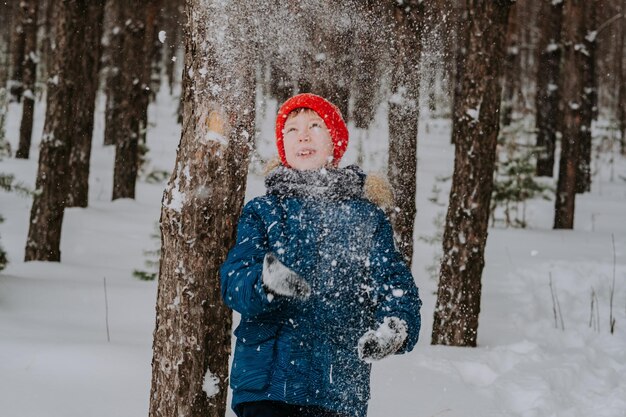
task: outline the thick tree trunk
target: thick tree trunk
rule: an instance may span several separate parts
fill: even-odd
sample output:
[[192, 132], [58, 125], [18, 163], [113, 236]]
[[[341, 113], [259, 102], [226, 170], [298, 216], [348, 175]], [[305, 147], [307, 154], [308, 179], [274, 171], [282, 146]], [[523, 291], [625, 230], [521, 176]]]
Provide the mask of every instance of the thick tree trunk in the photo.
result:
[[22, 33], [24, 40], [24, 48], [21, 66], [22, 66], [22, 82], [23, 112], [20, 127], [19, 144], [16, 154], [16, 158], [28, 159], [31, 143], [33, 124], [35, 93], [35, 87], [37, 64], [37, 17], [39, 0], [29, 0], [20, 2], [20, 8], [22, 8]]
[[576, 182], [576, 193], [583, 193], [591, 191], [591, 166], [592, 144], [592, 134], [591, 127], [594, 115], [597, 111], [596, 107], [597, 103], [596, 68], [596, 51], [597, 47], [596, 40], [597, 21], [596, 16], [597, 0], [587, 0], [583, 32], [584, 36], [582, 46], [585, 50], [581, 52], [583, 56], [582, 68], [583, 80], [583, 89], [584, 93], [581, 105], [581, 116], [580, 135], [577, 141], [579, 148], [579, 155], [577, 167]]
[[[235, 239], [237, 218], [242, 208], [248, 165], [248, 157], [254, 133], [255, 103], [255, 64], [251, 55], [253, 48], [226, 48], [232, 40], [249, 39], [252, 20], [247, 19], [246, 2], [212, 3], [190, 0], [187, 4], [188, 23], [185, 33], [186, 52], [183, 87], [184, 101], [182, 137], [178, 149], [176, 165], [163, 197], [161, 217], [162, 250], [160, 265], [156, 326], [154, 337], [149, 417], [187, 416], [192, 417], [221, 417], [225, 415], [228, 387], [228, 367], [232, 314], [220, 297], [219, 269]], [[212, 391], [210, 397], [203, 389], [203, 382], [210, 386], [212, 381], [216, 382], [218, 392]], [[215, 43], [216, 33], [221, 33], [225, 43]]]
[[115, 103], [118, 107], [118, 119], [112, 123], [119, 123], [119, 135], [114, 139], [116, 148], [112, 199], [127, 198], [134, 198], [139, 159], [139, 142], [141, 131], [141, 122], [143, 117], [145, 74], [144, 67], [147, 61], [145, 49], [146, 15], [145, 2], [140, 0], [125, 0], [122, 6], [124, 24], [119, 79], [122, 96], [119, 101]]
[[585, 21], [588, 17], [589, 9], [589, 0], [570, 0], [564, 4], [562, 36], [564, 47], [564, 56], [561, 68], [562, 90], [562, 127], [561, 152], [555, 206], [555, 212], [554, 229], [572, 229], [574, 225], [575, 202], [578, 168], [580, 157], [580, 141], [583, 128], [583, 104], [585, 100], [585, 64], [587, 60], [585, 42], [586, 29]]
[[562, 50], [561, 39], [561, 30], [563, 15], [563, 2], [556, 2], [549, 0], [543, 0], [539, 21], [540, 25], [540, 36], [537, 77], [536, 110], [537, 147], [540, 148], [537, 157], [537, 176], [552, 177], [554, 172], [556, 136], [561, 127], [558, 125], [559, 117], [559, 108], [561, 93], [559, 86], [560, 67]]
[[484, 264], [484, 253], [487, 237], [490, 201], [493, 185], [501, 96], [501, 78], [504, 55], [504, 45], [508, 13], [512, 1], [468, 0], [467, 39], [467, 52], [461, 87], [461, 104], [464, 116], [456, 120], [453, 132], [455, 147], [455, 164], [443, 242], [443, 255], [431, 343], [458, 346], [476, 346], [481, 294], [481, 277]]
[[98, 86], [101, 52], [101, 42], [105, 0], [90, 0], [86, 10], [86, 14], [83, 18], [86, 26], [82, 41], [85, 45], [85, 53], [82, 58], [80, 67], [76, 69], [77, 74], [76, 84], [82, 86], [82, 93], [75, 101], [75, 123], [73, 145], [70, 153], [69, 164], [69, 177], [67, 207], [87, 207], [88, 199], [90, 160], [94, 121], [95, 103]]
[[55, 13], [56, 37], [51, 82], [48, 83], [47, 104], [43, 135], [40, 147], [39, 165], [36, 183], [37, 193], [34, 197], [30, 218], [28, 237], [25, 252], [25, 261], [37, 260], [44, 261], [60, 261], [60, 243], [62, 224], [67, 195], [69, 173], [68, 162], [73, 139], [75, 122], [74, 103], [83, 92], [83, 86], [76, 83], [78, 69], [86, 52], [84, 47], [85, 17], [88, 0], [65, 0], [54, 3]]
[[414, 0], [400, 5], [394, 2], [393, 10], [395, 27], [396, 53], [393, 64], [392, 81], [392, 96], [389, 102], [388, 118], [389, 126], [388, 176], [394, 191], [396, 206], [391, 217], [398, 243], [398, 248], [406, 261], [410, 266], [413, 255], [413, 232], [416, 210], [417, 140], [419, 112], [419, 87], [421, 47], [420, 38], [422, 26], [423, 6], [421, 1]]

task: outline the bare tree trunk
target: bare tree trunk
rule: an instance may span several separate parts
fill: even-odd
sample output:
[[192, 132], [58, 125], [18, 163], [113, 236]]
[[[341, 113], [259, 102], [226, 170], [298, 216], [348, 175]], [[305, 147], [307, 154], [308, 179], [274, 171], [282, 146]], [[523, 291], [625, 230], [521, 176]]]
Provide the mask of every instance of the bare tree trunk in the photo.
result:
[[125, 0], [122, 6], [124, 24], [120, 66], [120, 91], [124, 93], [117, 103], [118, 119], [112, 121], [119, 124], [119, 135], [115, 139], [116, 148], [112, 199], [127, 198], [134, 198], [139, 159], [139, 140], [141, 132], [141, 121], [143, 116], [144, 84], [145, 66], [147, 61], [145, 48], [146, 14], [145, 2], [141, 0]]
[[511, 1], [468, 0], [467, 39], [467, 51], [460, 98], [464, 116], [455, 121], [453, 132], [455, 147], [455, 164], [443, 242], [443, 255], [431, 343], [458, 346], [476, 346], [481, 294], [481, 277], [484, 264], [484, 251], [487, 239], [490, 201], [492, 192], [501, 99], [501, 78], [504, 55], [506, 27]]
[[591, 125], [597, 111], [596, 107], [597, 103], [596, 68], [596, 50], [597, 46], [596, 41], [597, 21], [596, 14], [597, 0], [587, 0], [589, 4], [585, 6], [586, 9], [583, 32], [584, 36], [582, 46], [585, 50], [581, 52], [583, 56], [582, 68], [583, 82], [583, 98], [580, 111], [581, 115], [580, 135], [577, 141], [579, 148], [579, 157], [577, 166], [576, 183], [576, 193], [583, 193], [591, 191], [591, 170], [592, 136]]
[[398, 248], [407, 263], [411, 265], [413, 254], [413, 232], [416, 210], [417, 140], [419, 112], [419, 92], [421, 47], [420, 38], [422, 26], [423, 6], [422, 1], [414, 0], [399, 5], [394, 1], [393, 11], [395, 23], [396, 54], [394, 58], [391, 89], [393, 94], [389, 102], [388, 120], [389, 124], [388, 176], [394, 190], [396, 207], [391, 216], [395, 234], [398, 236]]
[[86, 53], [84, 40], [86, 11], [88, 0], [64, 0], [54, 4], [56, 43], [51, 74], [52, 81], [48, 83], [47, 104], [43, 135], [40, 147], [39, 165], [36, 183], [37, 193], [34, 197], [30, 218], [28, 237], [25, 252], [25, 261], [37, 260], [44, 261], [60, 261], [60, 243], [62, 224], [67, 195], [69, 173], [68, 162], [74, 136], [73, 131], [75, 125], [74, 102], [83, 91], [83, 86], [76, 83], [76, 72], [81, 65], [83, 57]]
[[121, 135], [120, 108], [120, 103], [123, 99], [125, 92], [122, 88], [121, 78], [122, 74], [122, 55], [124, 31], [123, 0], [108, 0], [105, 7], [107, 27], [105, 27], [107, 43], [104, 53], [106, 58], [106, 97], [104, 145], [115, 145], [117, 138]]
[[105, 0], [90, 0], [86, 10], [86, 15], [82, 17], [85, 21], [86, 28], [82, 41], [85, 45], [85, 54], [82, 58], [80, 67], [76, 69], [77, 75], [76, 83], [82, 87], [83, 92], [75, 101], [75, 119], [74, 138], [69, 160], [69, 177], [67, 207], [88, 207], [88, 199], [90, 160], [93, 133], [95, 104], [98, 87], [101, 51], [101, 42]]
[[[381, 74], [380, 63], [380, 58], [377, 53], [378, 48], [376, 44], [377, 40], [372, 31], [367, 28], [358, 25], [355, 29], [353, 51], [355, 63], [352, 68], [352, 84], [351, 88], [354, 100], [352, 114], [355, 124], [358, 129], [368, 129], [371, 123], [374, 119], [376, 108], [379, 103], [378, 96], [380, 85]], [[362, 13], [367, 13], [380, 15], [382, 11], [379, 5], [375, 2], [369, 0], [364, 2]]]
[[[219, 269], [235, 239], [237, 218], [242, 208], [248, 165], [248, 157], [254, 134], [255, 97], [253, 48], [227, 48], [232, 40], [250, 39], [252, 20], [247, 18], [248, 2], [211, 3], [195, 0], [188, 0], [187, 7], [188, 24], [185, 31], [185, 65], [183, 87], [184, 101], [182, 137], [178, 149], [176, 165], [163, 197], [161, 217], [161, 232], [162, 242], [156, 324], [154, 335], [150, 405], [149, 417], [167, 417], [183, 415], [190, 417], [221, 417], [225, 415], [232, 314], [220, 298]], [[210, 397], [202, 390], [204, 381], [216, 380], [219, 391]], [[214, 43], [218, 32], [223, 34], [224, 43]]]
[[0, 2], [0, 33], [0, 145], [5, 141], [5, 127], [6, 121], [7, 99], [8, 92], [6, 87], [9, 76], [10, 50], [10, 41], [13, 16], [13, 5], [5, 2]]
[[165, 2], [166, 11], [165, 12], [165, 20], [166, 32], [168, 37], [167, 44], [164, 55], [167, 76], [170, 93], [172, 95], [175, 82], [180, 80], [179, 73], [176, 72], [176, 59], [179, 48], [180, 50], [181, 35], [182, 19], [180, 9], [182, 4], [182, 0], [170, 0]]
[[[467, 26], [468, 22], [467, 18], [468, 12], [468, 0], [459, 0], [454, 8], [455, 20], [456, 43], [455, 48], [455, 60], [454, 87], [452, 104], [452, 125], [454, 130], [458, 120], [464, 116], [464, 111], [462, 93], [462, 82], [464, 74], [465, 64], [467, 53], [468, 31]], [[455, 139], [456, 135], [452, 133], [451, 138], [452, 144]]]
[[22, 58], [22, 82], [23, 112], [20, 127], [19, 145], [16, 154], [16, 158], [28, 159], [31, 143], [33, 123], [35, 96], [35, 87], [37, 63], [37, 17], [39, 0], [20, 1], [20, 7], [22, 10], [22, 35], [24, 39], [24, 54]]
[[540, 16], [540, 36], [537, 79], [536, 104], [537, 112], [536, 120], [537, 138], [536, 146], [540, 148], [537, 158], [537, 176], [553, 177], [555, 158], [556, 134], [562, 128], [558, 125], [559, 117], [559, 106], [561, 95], [559, 87], [560, 66], [562, 49], [561, 40], [561, 30], [563, 15], [563, 2], [554, 2], [550, 0], [542, 0], [542, 6]]
[[10, 63], [10, 75], [8, 83], [8, 87], [11, 97], [11, 101], [21, 101], [23, 89], [22, 81], [23, 75], [23, 70], [25, 43], [25, 38], [24, 25], [27, 24], [28, 12], [27, 3], [15, 1], [12, 6], [13, 8], [12, 14], [13, 18], [12, 23], [10, 43], [10, 51], [11, 56]]
[[626, 155], [626, 76], [625, 72], [626, 68], [624, 64], [624, 58], [626, 55], [624, 48], [626, 41], [626, 0], [622, 0], [621, 3], [620, 12], [622, 15], [622, 19], [620, 19], [618, 46], [618, 52], [616, 57], [618, 65], [617, 66], [617, 74], [619, 86], [618, 95], [617, 117], [619, 122], [620, 138], [620, 147], [622, 155]]
[[560, 78], [563, 84], [562, 91], [562, 124], [563, 128], [559, 174], [556, 195], [554, 229], [572, 229], [574, 224], [575, 203], [577, 175], [580, 156], [580, 146], [578, 142], [581, 138], [583, 126], [583, 116], [582, 111], [585, 98], [585, 66], [586, 58], [585, 53], [582, 49], [585, 44], [586, 27], [585, 22], [589, 12], [589, 0], [570, 0], [564, 4], [563, 13], [563, 20], [562, 37], [564, 45], [564, 54]]
[[512, 116], [516, 102], [517, 96], [520, 92], [521, 76], [520, 53], [519, 18], [518, 8], [520, 7], [520, 3], [515, 3], [511, 8], [507, 29], [506, 51], [504, 63], [502, 115], [502, 125], [507, 126], [511, 124], [512, 120]]

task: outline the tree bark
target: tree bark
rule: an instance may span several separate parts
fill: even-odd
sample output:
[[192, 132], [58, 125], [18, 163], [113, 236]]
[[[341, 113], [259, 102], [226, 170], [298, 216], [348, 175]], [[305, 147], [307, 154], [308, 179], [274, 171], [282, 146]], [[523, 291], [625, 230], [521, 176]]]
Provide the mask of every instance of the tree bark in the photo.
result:
[[[355, 127], [359, 129], [368, 129], [374, 119], [376, 108], [379, 103], [378, 94], [380, 87], [380, 80], [382, 77], [380, 66], [380, 57], [377, 51], [376, 44], [377, 40], [372, 31], [365, 27], [357, 26], [355, 30], [353, 51], [355, 64], [352, 69], [352, 93], [354, 101], [352, 111], [352, 116], [355, 123]], [[368, 0], [364, 5], [362, 13], [377, 14], [381, 13], [380, 7]]]
[[9, 76], [10, 52], [10, 43], [13, 14], [13, 3], [0, 2], [0, 28], [3, 28], [0, 31], [0, 145], [5, 141], [5, 127], [6, 121], [7, 99], [8, 92], [7, 89], [7, 83]]
[[74, 112], [75, 118], [74, 138], [69, 160], [69, 177], [67, 207], [88, 207], [90, 160], [93, 132], [96, 96], [99, 83], [99, 75], [101, 52], [101, 42], [105, 0], [90, 0], [86, 10], [86, 15], [82, 17], [85, 21], [85, 29], [82, 39], [85, 49], [81, 64], [76, 70], [76, 84], [82, 86], [82, 93], [75, 101], [75, 108]]
[[617, 117], [619, 125], [620, 137], [620, 147], [622, 155], [626, 155], [626, 75], [624, 71], [626, 67], [624, 64], [624, 56], [626, 56], [626, 52], [624, 50], [624, 45], [626, 42], [626, 16], [626, 0], [622, 0], [620, 7], [620, 12], [622, 15], [619, 25], [618, 51], [616, 56], [617, 62], [617, 77], [619, 85], [618, 90]]
[[112, 199], [127, 198], [134, 199], [139, 159], [139, 140], [141, 132], [141, 122], [143, 117], [144, 87], [146, 83], [144, 79], [146, 62], [145, 43], [146, 21], [146, 13], [145, 2], [140, 0], [125, 0], [122, 6], [122, 14], [124, 23], [119, 75], [120, 91], [124, 93], [115, 104], [117, 106], [118, 118], [112, 123], [119, 123], [118, 136], [114, 139], [116, 148]]
[[585, 45], [585, 20], [589, 11], [588, 7], [588, 0], [570, 0], [564, 4], [563, 13], [562, 37], [564, 45], [564, 54], [560, 76], [563, 85], [562, 90], [562, 127], [561, 152], [555, 206], [555, 212], [554, 229], [573, 229], [574, 224], [575, 202], [578, 168], [580, 156], [580, 143], [583, 126], [583, 103], [585, 99], [585, 65], [587, 52]]
[[73, 140], [75, 122], [74, 103], [83, 92], [83, 86], [76, 83], [76, 71], [81, 65], [83, 57], [86, 52], [84, 46], [85, 16], [88, 0], [63, 0], [54, 4], [56, 43], [50, 81], [48, 85], [46, 115], [40, 149], [39, 164], [36, 183], [37, 193], [34, 197], [31, 211], [28, 236], [25, 252], [25, 261], [60, 261], [60, 243], [62, 224], [67, 195], [69, 173], [68, 162]]
[[11, 101], [21, 101], [23, 89], [22, 83], [25, 43], [25, 36], [24, 25], [27, 24], [28, 11], [27, 2], [16, 2], [13, 3], [11, 35], [10, 40], [10, 75], [8, 83], [8, 87], [11, 97]]
[[117, 138], [121, 135], [120, 110], [120, 105], [125, 93], [122, 89], [121, 78], [122, 71], [121, 67], [124, 29], [123, 0], [107, 0], [106, 6], [106, 34], [107, 44], [104, 50], [106, 65], [106, 95], [105, 120], [104, 145], [115, 145]]
[[456, 120], [453, 132], [455, 147], [455, 164], [443, 242], [443, 255], [431, 343], [458, 346], [476, 346], [481, 293], [481, 277], [484, 264], [484, 253], [487, 237], [490, 201], [493, 185], [501, 96], [501, 81], [507, 20], [511, 1], [468, 0], [467, 39], [467, 52], [460, 94], [463, 116]]
[[413, 254], [413, 233], [416, 209], [417, 140], [419, 112], [419, 87], [421, 46], [420, 37], [422, 30], [423, 5], [421, 1], [414, 0], [398, 5], [395, 1], [393, 8], [395, 29], [396, 53], [394, 58], [391, 86], [393, 96], [390, 98], [388, 115], [389, 131], [388, 176], [395, 195], [395, 207], [391, 217], [397, 239], [398, 248], [407, 263], [411, 266]]
[[[455, 24], [456, 39], [455, 50], [455, 58], [454, 85], [452, 105], [452, 117], [453, 115], [452, 125], [454, 130], [458, 120], [464, 116], [464, 112], [462, 92], [462, 82], [464, 74], [465, 64], [467, 55], [468, 31], [467, 24], [468, 8], [468, 4], [467, 0], [460, 0], [453, 9]], [[453, 133], [451, 140], [453, 144], [456, 136]]]
[[520, 52], [519, 17], [518, 9], [520, 6], [519, 2], [512, 5], [507, 26], [506, 49], [504, 64], [503, 87], [502, 118], [502, 126], [509, 126], [512, 121], [512, 116], [518, 95], [520, 92], [521, 78]]
[[539, 21], [541, 26], [540, 31], [539, 55], [538, 60], [536, 102], [536, 120], [537, 138], [536, 145], [540, 149], [537, 156], [537, 168], [536, 172], [538, 176], [552, 177], [554, 171], [556, 138], [557, 132], [562, 128], [558, 125], [559, 117], [559, 108], [561, 93], [559, 86], [560, 67], [562, 50], [561, 39], [561, 31], [563, 16], [563, 2], [554, 2], [550, 0], [543, 0]]
[[35, 97], [35, 88], [37, 64], [38, 60], [37, 53], [37, 17], [39, 0], [20, 1], [20, 7], [22, 10], [22, 34], [24, 41], [24, 47], [21, 66], [22, 68], [22, 80], [23, 112], [20, 127], [19, 143], [15, 158], [28, 159], [31, 145]]
[[[248, 166], [248, 159], [254, 133], [255, 103], [255, 81], [253, 48], [227, 48], [231, 41], [251, 38], [250, 26], [254, 24], [246, 12], [247, 2], [212, 3], [190, 0], [187, 5], [188, 24], [185, 29], [185, 66], [183, 84], [183, 127], [175, 167], [163, 197], [161, 217], [161, 235], [162, 241], [156, 323], [154, 336], [149, 417], [184, 415], [190, 417], [220, 417], [225, 415], [232, 314], [220, 298], [219, 268], [225, 259], [229, 248], [235, 243], [236, 223], [242, 207]], [[217, 379], [219, 392], [210, 397], [203, 390], [203, 380]], [[216, 33], [221, 33], [223, 42], [215, 43]]]
[[577, 167], [576, 182], [576, 193], [583, 193], [591, 191], [591, 181], [592, 128], [592, 122], [597, 111], [596, 107], [597, 103], [596, 52], [597, 47], [596, 40], [597, 20], [596, 16], [597, 0], [587, 0], [584, 23], [582, 48], [584, 49], [582, 60], [583, 88], [583, 94], [581, 106], [581, 118], [580, 135], [577, 141], [579, 148], [579, 155]]

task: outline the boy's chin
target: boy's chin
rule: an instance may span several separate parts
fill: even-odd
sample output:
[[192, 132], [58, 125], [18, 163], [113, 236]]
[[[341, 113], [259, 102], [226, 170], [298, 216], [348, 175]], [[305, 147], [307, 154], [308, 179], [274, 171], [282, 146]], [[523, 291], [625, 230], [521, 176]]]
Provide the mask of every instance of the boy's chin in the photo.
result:
[[317, 170], [327, 165], [328, 164], [324, 161], [319, 161], [308, 160], [304, 161], [297, 161], [293, 163], [290, 164], [293, 169], [304, 171], [313, 170]]

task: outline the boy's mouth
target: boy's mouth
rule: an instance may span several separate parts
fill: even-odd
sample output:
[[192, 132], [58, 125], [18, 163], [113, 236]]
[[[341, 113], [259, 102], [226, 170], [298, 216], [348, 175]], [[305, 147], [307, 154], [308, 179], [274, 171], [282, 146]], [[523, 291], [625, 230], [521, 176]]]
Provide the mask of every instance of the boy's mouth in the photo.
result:
[[313, 155], [316, 153], [315, 149], [309, 148], [305, 148], [300, 150], [299, 150], [296, 155], [299, 157], [308, 157]]

